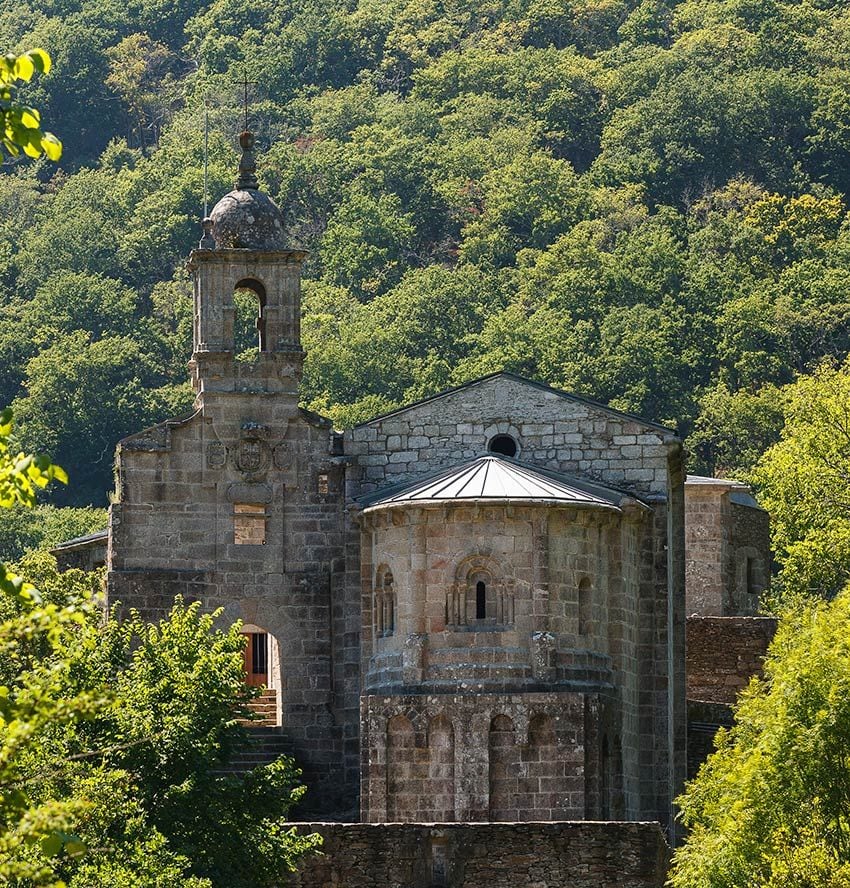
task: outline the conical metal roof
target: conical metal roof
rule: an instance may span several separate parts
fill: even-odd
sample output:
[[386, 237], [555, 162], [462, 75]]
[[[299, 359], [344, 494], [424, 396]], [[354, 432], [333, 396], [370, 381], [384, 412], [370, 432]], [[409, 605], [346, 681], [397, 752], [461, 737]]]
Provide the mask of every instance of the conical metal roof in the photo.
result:
[[372, 493], [358, 501], [367, 509], [382, 507], [406, 503], [456, 501], [515, 501], [569, 504], [575, 506], [619, 510], [620, 503], [628, 496], [618, 491], [538, 470], [506, 457], [487, 455], [406, 485]]

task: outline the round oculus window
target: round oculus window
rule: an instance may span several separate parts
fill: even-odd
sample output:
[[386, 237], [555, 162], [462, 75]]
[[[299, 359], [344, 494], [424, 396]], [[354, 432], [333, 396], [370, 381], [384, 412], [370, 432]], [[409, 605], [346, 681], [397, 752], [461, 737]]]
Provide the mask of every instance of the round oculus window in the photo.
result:
[[510, 457], [515, 457], [518, 451], [518, 445], [514, 438], [509, 435], [501, 434], [495, 436], [490, 440], [488, 448], [491, 453], [498, 454]]

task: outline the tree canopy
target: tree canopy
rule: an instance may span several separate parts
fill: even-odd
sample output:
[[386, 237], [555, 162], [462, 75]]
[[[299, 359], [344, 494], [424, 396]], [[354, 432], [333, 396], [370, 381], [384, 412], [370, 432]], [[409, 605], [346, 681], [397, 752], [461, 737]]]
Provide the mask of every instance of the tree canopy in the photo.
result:
[[191, 298], [182, 262], [197, 241], [202, 210], [203, 109], [209, 116], [209, 190], [213, 200], [230, 188], [236, 159], [233, 135], [241, 126], [243, 72], [255, 82], [248, 115], [259, 142], [262, 185], [284, 207], [289, 243], [310, 251], [305, 288], [305, 404], [345, 424], [499, 368], [513, 370], [679, 427], [687, 437], [695, 471], [739, 474], [748, 471], [781, 431], [781, 389], [829, 358], [842, 361], [850, 348], [850, 236], [847, 219], [850, 160], [849, 13], [839, 2], [802, 3], [779, 0], [568, 0], [482, 4], [309, 0], [299, 5], [202, 0], [179, 4], [17, 1], [0, 7], [0, 34], [11, 47], [43, 46], [55, 61], [50, 76], [24, 85], [21, 98], [61, 124], [67, 147], [58, 170], [42, 162], [8, 164], [0, 182], [0, 398], [15, 405], [23, 441], [33, 449], [50, 447], [77, 482], [53, 502], [103, 505], [111, 479], [111, 454], [120, 436], [190, 407], [185, 367], [191, 346]]
[[797, 596], [832, 597], [850, 581], [850, 439], [850, 361], [839, 367], [824, 365], [811, 375], [800, 377], [783, 391], [783, 426], [779, 441], [764, 453], [751, 475], [766, 509], [770, 512], [773, 547], [780, 568], [778, 592]]

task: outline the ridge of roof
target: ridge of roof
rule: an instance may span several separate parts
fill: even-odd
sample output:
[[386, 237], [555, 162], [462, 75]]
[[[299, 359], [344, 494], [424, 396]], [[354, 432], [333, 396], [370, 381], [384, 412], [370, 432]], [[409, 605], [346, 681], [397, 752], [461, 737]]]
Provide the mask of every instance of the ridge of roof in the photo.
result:
[[638, 501], [647, 508], [651, 508], [632, 493], [577, 479], [498, 454], [486, 454], [420, 477], [361, 495], [355, 500], [364, 510], [386, 506], [414, 503], [464, 501], [498, 501], [509, 500], [570, 503], [574, 505], [619, 510], [624, 498]]
[[55, 545], [50, 551], [62, 550], [95, 543], [108, 539], [108, 529], [102, 530], [93, 532], [88, 534], [63, 541]]
[[381, 421], [409, 410], [440, 399], [463, 390], [499, 377], [504, 377], [559, 396], [563, 398], [584, 404], [606, 412], [680, 437], [678, 430], [634, 414], [616, 409], [592, 399], [556, 388], [540, 381], [525, 377], [507, 370], [500, 370], [441, 391], [356, 424], [352, 427], [357, 428], [367, 426], [374, 422]]

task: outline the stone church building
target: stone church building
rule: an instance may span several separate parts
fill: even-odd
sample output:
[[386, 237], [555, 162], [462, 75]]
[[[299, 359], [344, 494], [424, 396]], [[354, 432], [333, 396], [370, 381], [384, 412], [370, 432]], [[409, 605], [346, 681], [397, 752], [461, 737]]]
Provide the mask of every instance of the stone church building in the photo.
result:
[[[189, 366], [196, 397], [193, 415], [164, 423], [121, 441], [106, 550], [109, 599], [154, 619], [168, 611], [177, 593], [244, 623], [248, 680], [269, 687], [266, 733], [277, 732], [303, 769], [308, 792], [299, 815], [306, 819], [367, 824], [418, 823], [428, 841], [384, 828], [379, 841], [388, 868], [410, 857], [409, 875], [340, 880], [346, 885], [658, 885], [660, 838], [628, 831], [653, 820], [672, 835], [675, 802], [688, 769], [687, 615], [718, 621], [751, 614], [767, 575], [766, 518], [741, 484], [686, 478], [683, 443], [674, 430], [506, 372], [496, 373], [337, 433], [329, 421], [298, 406], [303, 354], [300, 340], [300, 275], [305, 253], [287, 248], [280, 211], [256, 185], [251, 135], [243, 132], [238, 184], [216, 206], [188, 263], [194, 283], [194, 346]], [[603, 879], [590, 863], [581, 877], [560, 872], [565, 840], [578, 859], [642, 858], [647, 878]], [[256, 296], [259, 350], [254, 361], [237, 360], [233, 336], [237, 290]], [[535, 882], [493, 871], [493, 849], [513, 842], [552, 864]], [[563, 821], [619, 821], [617, 835], [593, 830]], [[478, 849], [482, 861], [465, 860], [463, 879], [450, 861]], [[329, 834], [327, 847], [345, 857], [348, 839]], [[505, 824], [494, 846], [480, 830]], [[299, 885], [337, 884], [327, 873]], [[468, 844], [462, 830], [479, 830]]]

